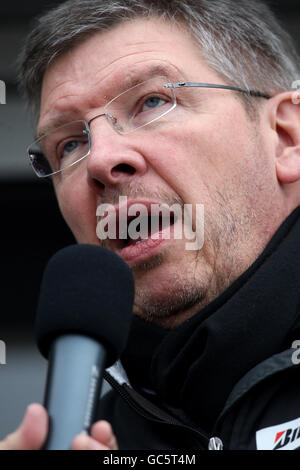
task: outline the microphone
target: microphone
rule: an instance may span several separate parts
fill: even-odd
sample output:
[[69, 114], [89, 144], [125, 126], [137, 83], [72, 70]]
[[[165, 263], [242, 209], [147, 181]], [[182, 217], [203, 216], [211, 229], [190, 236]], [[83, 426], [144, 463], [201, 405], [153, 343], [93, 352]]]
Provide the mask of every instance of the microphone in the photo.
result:
[[40, 352], [49, 362], [44, 403], [49, 415], [49, 431], [44, 448], [48, 450], [68, 450], [76, 434], [88, 432], [94, 418], [97, 402], [100, 396], [100, 390], [104, 369], [111, 366], [121, 355], [126, 345], [131, 322], [134, 297], [134, 280], [129, 266], [116, 254], [98, 246], [81, 244], [68, 246], [55, 254], [50, 260], [45, 270], [42, 280], [35, 324], [37, 345]]

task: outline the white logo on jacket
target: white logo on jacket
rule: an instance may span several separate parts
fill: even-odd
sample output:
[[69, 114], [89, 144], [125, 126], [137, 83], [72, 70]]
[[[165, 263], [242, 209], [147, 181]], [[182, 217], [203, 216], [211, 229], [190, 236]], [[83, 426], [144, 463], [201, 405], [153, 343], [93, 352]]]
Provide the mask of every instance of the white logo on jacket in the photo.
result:
[[265, 428], [260, 430], [256, 432], [256, 442], [258, 450], [291, 450], [300, 449], [300, 418], [277, 425]]

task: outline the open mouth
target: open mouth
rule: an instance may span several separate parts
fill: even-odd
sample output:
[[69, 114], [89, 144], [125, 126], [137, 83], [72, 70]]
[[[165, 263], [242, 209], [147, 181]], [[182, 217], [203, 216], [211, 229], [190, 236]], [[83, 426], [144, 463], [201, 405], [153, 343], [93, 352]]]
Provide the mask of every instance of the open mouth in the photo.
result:
[[119, 205], [107, 210], [105, 203], [104, 207], [98, 206], [97, 211], [98, 218], [97, 227], [97, 235], [99, 239], [107, 241], [107, 248], [117, 253], [126, 261], [133, 265], [147, 260], [159, 252], [166, 243], [174, 238], [178, 238], [177, 229], [181, 230], [181, 208], [178, 204], [174, 207], [166, 204], [152, 201], [138, 200], [132, 200], [128, 202], [126, 196], [121, 196], [127, 200], [125, 204], [119, 197]]
[[[170, 212], [169, 216], [161, 216], [163, 215], [153, 216], [149, 215], [146, 217], [142, 217], [138, 215], [127, 218], [127, 223], [126, 232], [122, 237], [117, 239], [117, 249], [121, 250], [127, 247], [138, 245], [151, 239], [155, 240], [171, 238], [171, 230], [165, 230], [169, 227], [169, 229], [174, 225], [176, 219], [174, 213]], [[117, 227], [117, 232], [119, 235], [119, 227]]]

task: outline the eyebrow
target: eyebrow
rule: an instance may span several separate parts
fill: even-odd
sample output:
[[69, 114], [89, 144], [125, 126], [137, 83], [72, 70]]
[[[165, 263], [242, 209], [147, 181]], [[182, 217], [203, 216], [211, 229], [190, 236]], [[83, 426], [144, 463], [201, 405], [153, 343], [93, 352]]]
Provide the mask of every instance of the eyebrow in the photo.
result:
[[[137, 70], [133, 71], [133, 75], [126, 78], [124, 82], [126, 85], [123, 91], [132, 87], [133, 87], [143, 81], [145, 81], [156, 76], [162, 76], [166, 77], [166, 80], [172, 80], [176, 81], [180, 72], [171, 67], [165, 64], [159, 64], [154, 66], [153, 65], [149, 68], [139, 71]], [[181, 73], [183, 77], [183, 73], [181, 72]]]
[[64, 113], [56, 116], [52, 118], [44, 125], [39, 128], [38, 129], [36, 134], [35, 137], [36, 140], [39, 139], [48, 133], [59, 127], [69, 123], [69, 122], [73, 122], [81, 119], [74, 119], [70, 116], [70, 112], [66, 113], [68, 114]]
[[[105, 102], [108, 102], [115, 97], [124, 91], [131, 88], [140, 83], [156, 76], [162, 76], [166, 77], [166, 82], [172, 80], [170, 81], [187, 80], [182, 71], [176, 71], [175, 67], [168, 66], [167, 64], [158, 64], [142, 70], [134, 69], [131, 73], [124, 78], [124, 76], [117, 76], [113, 79], [114, 85], [110, 84], [110, 89], [109, 93], [104, 94]], [[52, 118], [44, 125], [38, 128], [35, 139], [39, 139], [46, 134], [57, 128], [75, 120], [85, 120], [80, 118], [74, 119], [75, 114], [69, 111], [69, 112], [58, 115]], [[124, 84], [123, 85], [121, 90], [120, 83]], [[102, 93], [104, 90], [99, 87]], [[76, 114], [78, 116], [77, 111]]]

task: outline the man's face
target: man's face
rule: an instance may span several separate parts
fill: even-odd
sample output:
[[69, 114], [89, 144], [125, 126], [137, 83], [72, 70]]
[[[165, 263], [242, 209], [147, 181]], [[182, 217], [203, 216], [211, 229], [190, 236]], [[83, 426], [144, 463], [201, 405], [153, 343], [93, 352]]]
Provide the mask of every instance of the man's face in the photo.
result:
[[[130, 263], [135, 278], [136, 290], [134, 313], [159, 324], [172, 327], [193, 315], [225, 289], [254, 261], [284, 217], [279, 206], [279, 193], [271, 150], [267, 143], [264, 123], [251, 121], [233, 91], [195, 88], [186, 93], [180, 90], [176, 92], [178, 104], [163, 123], [141, 129], [127, 135], [118, 135], [102, 116], [91, 123], [92, 148], [90, 155], [72, 168], [54, 176], [54, 185], [62, 213], [79, 243], [102, 244], [96, 233], [97, 222], [96, 209], [102, 203], [118, 204], [119, 196], [127, 196], [128, 201], [192, 204], [193, 210], [198, 203], [204, 206], [205, 237], [203, 248], [195, 251], [186, 251], [186, 239], [165, 240], [154, 250], [148, 250], [143, 257]], [[55, 60], [46, 72], [43, 83], [41, 109], [39, 126], [44, 126], [54, 118], [65, 118], [66, 122], [78, 119], [89, 120], [102, 112], [106, 102], [128, 88], [127, 78], [138, 78], [146, 69], [156, 66], [168, 66], [168, 82], [191, 81], [225, 84], [223, 79], [206, 65], [188, 34], [167, 23], [153, 20], [137, 20], [120, 25], [108, 32], [96, 34], [69, 52]]]

